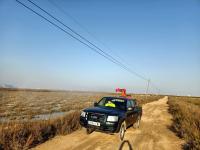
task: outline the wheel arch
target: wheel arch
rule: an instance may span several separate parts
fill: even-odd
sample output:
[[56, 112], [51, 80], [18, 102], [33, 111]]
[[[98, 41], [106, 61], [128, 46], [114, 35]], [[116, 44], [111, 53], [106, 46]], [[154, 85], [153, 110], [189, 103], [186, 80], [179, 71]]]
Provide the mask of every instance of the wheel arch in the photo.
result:
[[125, 122], [125, 131], [127, 126], [126, 125], [126, 119], [123, 117], [119, 119], [118, 126], [116, 132], [118, 133], [123, 122]]

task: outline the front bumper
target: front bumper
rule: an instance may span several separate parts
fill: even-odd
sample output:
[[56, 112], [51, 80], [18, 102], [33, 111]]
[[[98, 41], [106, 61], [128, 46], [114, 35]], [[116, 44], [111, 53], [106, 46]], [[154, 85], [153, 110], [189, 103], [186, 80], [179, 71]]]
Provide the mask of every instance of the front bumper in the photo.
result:
[[109, 133], [115, 133], [119, 132], [119, 124], [121, 123], [117, 122], [110, 122], [104, 121], [106, 122], [100, 122], [100, 126], [96, 126], [88, 124], [88, 119], [87, 121], [85, 117], [80, 117], [80, 122], [81, 126], [85, 127], [86, 128], [91, 128], [97, 131]]

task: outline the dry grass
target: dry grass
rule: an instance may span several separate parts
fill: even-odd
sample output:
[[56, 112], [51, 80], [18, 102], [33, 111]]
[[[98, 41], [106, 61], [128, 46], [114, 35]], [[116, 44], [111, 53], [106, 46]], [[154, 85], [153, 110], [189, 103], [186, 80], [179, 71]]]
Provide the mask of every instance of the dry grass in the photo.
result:
[[8, 90], [0, 90], [0, 117], [12, 120], [27, 119], [33, 118], [36, 115], [44, 114], [48, 114], [58, 112], [67, 112], [71, 110], [79, 110], [85, 107], [87, 107], [93, 104], [93, 102], [98, 100], [102, 97], [109, 94], [110, 93], [101, 93], [81, 92], [59, 91], [52, 91], [26, 90], [12, 90], [14, 91]]
[[140, 94], [132, 94], [131, 96], [136, 99], [139, 105], [142, 106], [144, 104], [155, 101], [159, 99], [165, 97], [163, 95], [159, 95], [147, 94], [149, 95], [142, 94], [144, 95]]
[[[104, 96], [118, 96], [118, 94], [112, 93], [89, 92], [67, 91], [58, 91], [36, 90], [11, 90], [0, 89], [0, 122], [2, 118], [3, 119], [15, 120], [28, 119], [34, 118], [37, 115], [45, 114], [49, 114], [57, 112], [67, 112], [71, 110], [80, 110], [86, 107], [92, 106], [94, 102], [98, 101]], [[147, 102], [153, 101], [158, 99], [162, 96], [156, 95], [150, 95], [132, 94], [132, 97], [137, 99], [139, 103], [139, 104], [143, 104]]]
[[200, 148], [200, 105], [200, 98], [188, 97], [180, 97], [170, 96], [168, 102], [170, 106], [169, 111], [173, 115], [173, 119], [172, 130], [176, 132], [178, 136], [185, 139], [187, 143], [184, 147], [186, 149], [190, 149], [199, 150]]
[[[7, 90], [1, 89], [0, 94], [0, 149], [7, 149], [5, 150], [14, 149], [26, 149], [30, 148], [47, 140], [57, 135], [62, 135], [70, 133], [80, 128], [79, 121], [80, 110], [87, 107], [92, 106], [94, 102], [99, 100], [102, 96], [117, 96], [117, 94], [109, 93], [85, 92], [56, 91], [52, 91], [24, 90]], [[163, 96], [156, 95], [150, 95], [132, 94], [132, 97], [137, 99], [140, 105], [153, 101], [157, 100]], [[34, 116], [42, 114], [53, 114], [56, 112], [69, 112], [64, 115], [54, 118], [50, 118], [47, 120], [34, 120]], [[4, 121], [1, 119], [4, 118]]]
[[0, 149], [4, 149], [6, 150], [13, 149], [17, 150], [26, 149], [30, 148], [51, 138], [55, 136], [56, 135], [63, 135], [68, 134], [80, 128], [79, 122], [79, 118], [80, 114], [79, 111], [75, 111], [70, 113], [65, 116], [57, 118], [52, 120], [30, 122], [32, 121], [26, 122], [10, 122], [5, 124], [5, 123], [0, 125]]

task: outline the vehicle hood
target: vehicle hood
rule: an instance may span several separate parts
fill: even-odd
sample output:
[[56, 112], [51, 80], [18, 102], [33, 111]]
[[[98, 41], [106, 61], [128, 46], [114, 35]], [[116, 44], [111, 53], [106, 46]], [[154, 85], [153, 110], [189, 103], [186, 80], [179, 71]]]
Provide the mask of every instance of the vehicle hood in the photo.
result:
[[104, 107], [99, 106], [95, 107], [91, 107], [83, 110], [86, 112], [90, 112], [101, 113], [112, 115], [118, 115], [124, 113], [124, 111], [122, 110], [115, 109], [107, 107]]

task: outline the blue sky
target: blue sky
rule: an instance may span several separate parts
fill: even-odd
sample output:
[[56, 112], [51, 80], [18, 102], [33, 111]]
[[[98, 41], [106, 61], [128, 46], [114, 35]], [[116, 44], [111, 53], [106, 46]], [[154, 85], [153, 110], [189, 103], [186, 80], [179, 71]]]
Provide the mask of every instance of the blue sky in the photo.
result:
[[[95, 0], [70, 0], [66, 1], [62, 0], [43, 0], [45, 1], [34, 0], [34, 2], [47, 10], [66, 24], [85, 37], [118, 59], [124, 62], [135, 71], [150, 79], [163, 94], [194, 95], [200, 96], [200, 1], [196, 0], [155, 0], [129, 1], [103, 0], [99, 1]], [[145, 93], [147, 83], [139, 78], [120, 68], [81, 44], [20, 5], [15, 0], [0, 0], [0, 84], [11, 84], [18, 87], [29, 88], [42, 88], [55, 89], [78, 90], [113, 91], [117, 87], [127, 88], [128, 92]], [[52, 1], [72, 16], [83, 26], [99, 40], [97, 40], [90, 35], [69, 17], [53, 5], [48, 1]], [[150, 86], [150, 93], [158, 93], [154, 86]], [[20, 0], [36, 10], [37, 10], [25, 0]]]

